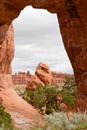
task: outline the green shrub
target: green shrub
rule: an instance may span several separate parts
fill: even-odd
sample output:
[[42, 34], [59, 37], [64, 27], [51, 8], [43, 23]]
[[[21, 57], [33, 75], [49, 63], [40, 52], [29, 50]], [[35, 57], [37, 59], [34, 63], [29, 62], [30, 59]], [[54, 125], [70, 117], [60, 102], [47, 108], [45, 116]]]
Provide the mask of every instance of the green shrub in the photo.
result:
[[68, 92], [73, 96], [75, 97], [76, 95], [76, 84], [75, 79], [76, 78], [72, 77], [67, 76], [66, 79], [66, 80], [63, 86], [63, 91]]
[[[61, 87], [63, 88], [62, 91], [58, 91], [60, 90], [55, 86], [45, 86], [43, 87], [39, 85], [37, 86], [37, 90], [35, 91], [29, 90], [31, 91], [27, 91], [22, 94], [21, 94], [24, 99], [29, 103], [36, 107], [36, 108], [40, 109], [42, 113], [50, 114], [51, 113], [55, 111], [59, 111], [60, 109], [59, 104], [60, 106], [60, 104], [62, 102], [66, 104], [66, 105], [71, 107], [75, 107], [76, 101], [75, 103], [76, 91], [75, 79], [72, 77], [67, 77], [66, 80], [65, 84]], [[60, 100], [59, 102], [57, 102], [57, 98], [56, 98], [58, 95], [62, 97], [62, 99], [60, 103]]]
[[51, 113], [54, 111], [57, 111], [58, 109], [58, 105], [56, 99], [58, 93], [55, 87], [53, 86], [44, 86], [43, 88], [40, 86], [38, 86], [36, 91], [28, 91], [24, 94], [23, 98], [29, 103], [30, 103], [34, 106], [42, 111], [42, 113], [50, 114]]
[[66, 113], [60, 112], [54, 112], [54, 113], [49, 115], [45, 115], [46, 122], [47, 121], [51, 123], [49, 124], [53, 124], [51, 125], [61, 128], [63, 130], [67, 130], [68, 120]]
[[0, 126], [1, 128], [2, 124], [6, 127], [9, 127], [11, 124], [11, 117], [9, 113], [5, 112], [5, 109], [2, 105], [2, 103], [0, 103]]
[[76, 99], [75, 101], [76, 97], [76, 85], [74, 77], [66, 77], [66, 80], [63, 86], [62, 85], [63, 88], [60, 92], [59, 90], [59, 94], [62, 98], [62, 102], [63, 102], [67, 105], [73, 107], [75, 107], [76, 103]]
[[87, 121], [87, 114], [86, 113], [82, 113], [78, 112], [80, 113], [74, 113], [70, 119], [70, 123], [71, 122], [74, 124], [79, 125], [80, 123], [85, 122]]
[[75, 107], [76, 103], [75, 100], [75, 96], [72, 95], [67, 91], [68, 92], [64, 91], [66, 92], [62, 91], [60, 92], [59, 93], [59, 94], [62, 98], [62, 102], [63, 102], [68, 106]]
[[[26, 101], [34, 106], [39, 109], [40, 109], [43, 114], [45, 114], [43, 113], [49, 114], [55, 111], [61, 111], [59, 105], [60, 107], [60, 103], [64, 102], [62, 103], [64, 103], [68, 106], [75, 107], [76, 101], [75, 103], [76, 94], [76, 90], [75, 79], [72, 77], [66, 77], [66, 81], [64, 85], [61, 87], [64, 89], [60, 90], [58, 89], [58, 85], [57, 87], [55, 86], [45, 86], [43, 87], [39, 85], [38, 84], [37, 89], [36, 91], [28, 90], [30, 91], [21, 92], [18, 88], [18, 91], [17, 91], [22, 98], [26, 100]], [[61, 102], [59, 100], [58, 102], [56, 97], [58, 96], [58, 95], [62, 97], [62, 98]]]

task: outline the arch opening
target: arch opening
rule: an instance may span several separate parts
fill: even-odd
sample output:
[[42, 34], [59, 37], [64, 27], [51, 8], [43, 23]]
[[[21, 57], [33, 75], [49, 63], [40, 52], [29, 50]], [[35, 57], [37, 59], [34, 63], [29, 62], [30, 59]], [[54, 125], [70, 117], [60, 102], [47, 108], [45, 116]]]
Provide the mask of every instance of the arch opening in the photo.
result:
[[19, 17], [13, 22], [14, 26], [15, 34], [15, 56], [12, 64], [13, 68], [13, 73], [15, 73], [19, 71], [24, 71], [28, 70], [33, 73], [36, 67], [39, 62], [43, 62], [49, 65], [51, 69], [51, 70], [60, 72], [69, 73], [73, 73], [73, 71], [67, 55], [65, 50], [63, 46], [61, 35], [59, 29], [59, 27], [56, 14], [52, 14], [48, 12], [45, 10], [34, 9], [31, 7], [26, 7], [21, 13]]

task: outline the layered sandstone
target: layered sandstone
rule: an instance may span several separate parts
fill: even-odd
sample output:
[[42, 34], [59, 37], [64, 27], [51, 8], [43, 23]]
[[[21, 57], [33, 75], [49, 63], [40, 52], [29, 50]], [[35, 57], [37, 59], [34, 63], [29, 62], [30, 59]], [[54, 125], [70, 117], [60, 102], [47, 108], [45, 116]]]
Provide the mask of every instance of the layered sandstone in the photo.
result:
[[36, 90], [37, 86], [37, 85], [41, 85], [43, 87], [46, 85], [50, 85], [55, 84], [55, 81], [53, 77], [50, 69], [48, 65], [47, 67], [47, 65], [43, 63], [39, 63], [36, 69], [35, 75], [30, 78], [27, 84], [26, 89], [27, 90]]
[[[13, 56], [13, 53], [8, 53], [8, 51], [6, 51], [6, 46], [3, 48], [3, 44], [6, 45], [6, 39], [7, 33], [6, 33], [9, 28], [10, 23], [11, 25], [12, 20], [16, 18], [24, 7], [28, 5], [31, 5], [36, 8], [41, 8], [46, 9], [53, 13], [57, 13], [60, 29], [61, 33], [65, 48], [67, 52], [69, 57], [74, 71], [75, 77], [77, 84], [77, 105], [79, 109], [83, 111], [87, 109], [87, 0], [43, 0], [22, 0], [22, 3], [21, 0], [14, 0], [10, 1], [6, 0], [1, 0], [0, 3], [0, 46], [2, 46], [0, 52], [2, 52], [0, 58], [0, 82], [1, 86], [0, 89], [3, 88], [11, 86], [12, 88], [12, 83], [9, 82], [13, 79], [11, 79], [10, 66], [11, 61]], [[14, 47], [12, 46], [10, 49], [10, 51], [12, 51]], [[7, 41], [8, 45], [7, 46], [8, 46], [10, 41]], [[7, 60], [8, 58], [8, 62]]]
[[[28, 82], [32, 82], [30, 84], [33, 82], [34, 82], [33, 85], [35, 82], [36, 85], [35, 86], [39, 85], [37, 84], [42, 84], [42, 86], [47, 85], [43, 83], [42, 83], [39, 78], [35, 75], [32, 75], [29, 71], [25, 72], [23, 72], [19, 71], [19, 72], [12, 75], [13, 84], [16, 85], [24, 85], [22, 84], [26, 85]], [[53, 83], [52, 84], [56, 84], [56, 85], [60, 83], [64, 83], [66, 81], [66, 77], [73, 77], [73, 74], [68, 74], [54, 71], [51, 71], [51, 75], [53, 80]], [[43, 75], [44, 77], [47, 75]], [[51, 83], [49, 84], [50, 86], [51, 84]], [[31, 88], [32, 90], [32, 87]]]
[[36, 69], [36, 72], [35, 73], [40, 80], [46, 85], [56, 84], [55, 83], [55, 81], [51, 73], [51, 71], [48, 65], [47, 65], [43, 63], [39, 63]]
[[31, 79], [32, 75], [29, 71], [25, 72], [23, 72], [19, 71], [19, 72], [12, 75], [13, 84], [15, 85], [19, 85], [23, 84], [26, 85], [30, 77]]
[[[16, 85], [20, 85], [24, 84], [25, 86], [28, 82], [32, 82], [30, 84], [33, 82], [35, 82], [36, 86], [35, 84], [36, 87], [39, 83], [43, 84], [42, 87], [43, 85], [44, 87], [44, 83], [41, 82], [39, 78], [35, 75], [32, 75], [29, 71], [25, 72], [23, 72], [19, 71], [19, 72], [12, 75], [13, 84]], [[53, 81], [54, 83], [52, 84], [56, 84], [56, 85], [60, 83], [64, 83], [66, 81], [66, 77], [71, 77], [75, 76], [72, 74], [68, 74], [54, 71], [51, 71], [52, 77], [53, 77]]]
[[51, 72], [53, 77], [55, 81], [55, 84], [61, 83], [65, 83], [66, 79], [66, 77], [74, 77], [74, 75], [72, 74], [68, 74], [59, 72], [55, 72], [53, 71]]

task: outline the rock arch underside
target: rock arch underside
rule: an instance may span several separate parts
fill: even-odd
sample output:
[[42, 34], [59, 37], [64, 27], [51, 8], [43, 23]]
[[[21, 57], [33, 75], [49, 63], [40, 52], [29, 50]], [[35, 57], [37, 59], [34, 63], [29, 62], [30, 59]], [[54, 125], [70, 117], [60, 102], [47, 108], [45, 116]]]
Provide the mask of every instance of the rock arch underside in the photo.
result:
[[21, 0], [0, 0], [0, 98], [3, 102], [4, 105], [8, 111], [15, 111], [20, 113], [21, 114], [30, 118], [32, 122], [34, 121], [35, 117], [39, 117], [42, 124], [43, 120], [38, 111], [34, 109], [31, 105], [29, 105], [18, 96], [13, 89], [13, 86], [11, 72], [11, 62], [13, 58], [14, 54], [14, 33], [12, 24], [11, 24], [14, 19], [17, 18], [21, 11], [24, 7], [30, 5], [35, 8], [44, 9], [45, 9], [52, 13], [56, 13], [58, 17], [59, 24], [62, 37], [64, 45], [72, 65], [77, 85], [77, 107], [82, 111], [83, 111], [87, 110], [87, 0]]

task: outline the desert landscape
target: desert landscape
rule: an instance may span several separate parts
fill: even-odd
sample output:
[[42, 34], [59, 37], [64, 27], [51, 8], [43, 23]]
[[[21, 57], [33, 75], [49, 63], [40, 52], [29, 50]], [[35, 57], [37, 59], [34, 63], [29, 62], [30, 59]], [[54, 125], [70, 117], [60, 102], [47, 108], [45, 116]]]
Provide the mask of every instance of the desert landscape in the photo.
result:
[[[87, 130], [87, 71], [87, 14], [87, 1], [75, 0], [50, 0], [52, 1], [46, 0], [17, 0], [19, 1], [14, 0], [10, 1], [6, 0], [1, 0], [0, 3], [0, 129], [3, 130]], [[16, 74], [12, 74], [12, 69], [11, 65], [14, 55], [15, 50], [14, 35], [14, 28], [12, 23], [14, 19], [18, 17], [20, 13], [26, 6], [31, 6], [36, 9], [43, 9], [48, 11], [52, 14], [56, 14], [59, 25], [61, 35], [65, 49], [72, 65], [74, 74], [66, 74], [62, 72], [55, 72], [49, 69], [51, 68], [45, 63], [43, 62], [38, 63], [34, 74], [31, 74], [29, 70], [27, 72], [20, 70]], [[40, 21], [39, 24], [40, 26]]]

